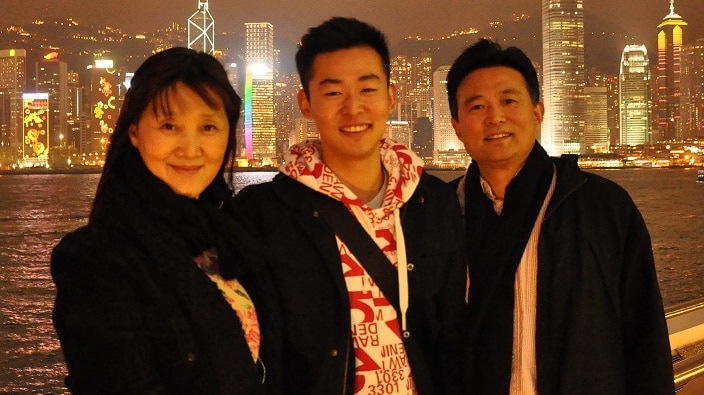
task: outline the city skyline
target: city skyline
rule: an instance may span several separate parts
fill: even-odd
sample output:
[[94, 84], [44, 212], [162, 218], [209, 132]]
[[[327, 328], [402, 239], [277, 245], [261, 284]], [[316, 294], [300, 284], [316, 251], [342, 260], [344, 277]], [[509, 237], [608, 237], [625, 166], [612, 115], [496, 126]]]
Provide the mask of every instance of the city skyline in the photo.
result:
[[[612, 100], [619, 77], [588, 61], [584, 49], [591, 48], [593, 59], [618, 61], [613, 46], [636, 40], [624, 31], [624, 26], [604, 24], [601, 28], [609, 34], [606, 40], [588, 31], [584, 0], [564, 0], [556, 6], [553, 0], [542, 0], [542, 15], [532, 13], [498, 24], [485, 23], [484, 27], [465, 26], [463, 30], [434, 41], [426, 37], [406, 39], [392, 52], [395, 82], [400, 86], [399, 106], [390, 118], [390, 135], [408, 129], [417, 137], [409, 139], [414, 146], [434, 148], [433, 154], [424, 158], [435, 163], [465, 163], [467, 158], [442, 110], [444, 93], [442, 70], [447, 68], [461, 48], [479, 37], [491, 37], [506, 46], [515, 45], [525, 50], [537, 66], [544, 90], [541, 96], [549, 111], [541, 132], [536, 136], [550, 154], [601, 152], [610, 151], [609, 144], [619, 145], [618, 101]], [[73, 64], [106, 54], [105, 60], [115, 60], [114, 72], [127, 76], [142, 59], [154, 51], [173, 45], [185, 45], [185, 26], [162, 29], [155, 20], [151, 22], [151, 32], [131, 33], [111, 18], [90, 20], [86, 25], [76, 15], [63, 16], [52, 13], [53, 4], [45, 0], [34, 22], [2, 32], [16, 37], [30, 49], [26, 56], [8, 57], [6, 67], [15, 71], [16, 81], [7, 83], [14, 98], [5, 95], [10, 120], [17, 118], [20, 93], [37, 91], [39, 85], [66, 87], [61, 95], [56, 88], [51, 106], [54, 114], [68, 98], [67, 89], [82, 89], [90, 95], [90, 109], [84, 105], [84, 98], [76, 96], [74, 102], [79, 106], [64, 112], [72, 117], [59, 127], [56, 121], [47, 123], [45, 146], [60, 147], [65, 143], [92, 158], [82, 158], [83, 163], [100, 163], [102, 149], [109, 138], [110, 121], [94, 120], [105, 112], [104, 89], [94, 89], [94, 72], [73, 73], [82, 68]], [[235, 89], [244, 97], [244, 134], [240, 136], [237, 153], [243, 164], [276, 164], [294, 134], [299, 132], [295, 126], [296, 109], [286, 97], [297, 82], [281, 64], [293, 59], [284, 41], [274, 42], [280, 31], [272, 22], [244, 22], [246, 34], [213, 27], [223, 16], [214, 11], [207, 0], [189, 0], [193, 8], [179, 16], [188, 24], [188, 45], [195, 41], [208, 47], [207, 52], [215, 50], [228, 69]], [[678, 114], [673, 113], [671, 122], [688, 133], [678, 133], [678, 137], [696, 136], [702, 129], [700, 116], [701, 92], [700, 72], [694, 72], [691, 83], [700, 84], [683, 98], [682, 105], [690, 106], [689, 124], [680, 123]], [[54, 53], [43, 69], [66, 58], [63, 72], [45, 73], [45, 81], [17, 62], [31, 66], [46, 54], [48, 44], [58, 51], [67, 51], [66, 57]], [[658, 38], [657, 31], [665, 22], [684, 13], [670, 0], [656, 0], [667, 5], [667, 12], [650, 29], [649, 37]], [[83, 48], [79, 59], [70, 49], [71, 43], [80, 40], [98, 43], [94, 49]], [[20, 143], [23, 128], [11, 121], [6, 134], [10, 141]], [[696, 20], [686, 28], [684, 43], [688, 44], [704, 37], [689, 28], [702, 25]], [[266, 65], [267, 79], [249, 69], [250, 63]], [[67, 72], [76, 74], [76, 87], [59, 84], [67, 78]], [[647, 142], [659, 141], [668, 129], [658, 129]], [[34, 85], [24, 88], [16, 84], [24, 83], [25, 73]], [[661, 60], [662, 65], [680, 64], [679, 60]], [[222, 41], [222, 49], [212, 45], [213, 39]], [[197, 33], [204, 33], [207, 27], [207, 40], [199, 39]], [[121, 81], [110, 81], [110, 87], [121, 87]], [[262, 32], [252, 30], [252, 26], [265, 26]], [[62, 38], [55, 43], [42, 37]], [[589, 23], [599, 25], [599, 21], [592, 16]], [[429, 128], [421, 122], [423, 117], [431, 123]], [[71, 30], [80, 25], [88, 27], [81, 30]], [[62, 17], [76, 20], [66, 24]], [[610, 47], [603, 45], [605, 41], [614, 41]], [[263, 49], [267, 59], [259, 59]], [[586, 0], [593, 6], [599, 0]], [[687, 67], [700, 69], [692, 62]], [[191, 24], [198, 28], [192, 35]], [[588, 102], [590, 117], [585, 116]], [[651, 103], [644, 103], [650, 113]], [[555, 90], [555, 86], [572, 88]], [[29, 36], [33, 41], [22, 41]]]
[[[496, 7], [494, 2], [489, 0], [475, 0], [471, 4], [464, 0], [445, 0], [440, 4], [426, 0], [384, 0], [376, 2], [369, 0], [349, 0], [343, 3], [311, 1], [245, 1], [235, 6], [223, 0], [209, 0], [209, 8], [214, 17], [216, 32], [229, 32], [244, 33], [244, 24], [248, 22], [267, 22], [273, 24], [281, 38], [295, 42], [309, 28], [334, 15], [352, 16], [373, 24], [386, 33], [392, 46], [408, 36], [419, 36], [425, 38], [438, 38], [472, 27], [483, 27], [489, 22], [510, 20], [514, 14], [525, 13], [533, 17], [540, 17], [541, 0], [504, 0], [501, 7]], [[3, 0], [4, 6], [0, 18], [0, 27], [30, 22], [35, 19], [72, 17], [83, 23], [94, 23], [119, 28], [130, 34], [148, 32], [168, 26], [173, 22], [186, 26], [188, 17], [198, 5], [198, 0], [177, 0], [166, 3], [125, 0], [118, 2], [100, 2], [84, 0], [69, 0], [27, 2], [23, 0]], [[652, 46], [655, 41], [653, 30], [669, 11], [669, 0], [588, 0], [584, 2], [584, 14], [592, 14], [603, 24], [621, 26], [630, 33], [633, 43]], [[704, 2], [700, 0], [675, 0], [675, 10], [687, 20], [696, 21], [697, 16], [704, 15]], [[693, 23], [689, 30], [692, 38], [704, 37], [704, 23]], [[590, 32], [590, 27], [585, 25], [585, 32]]]

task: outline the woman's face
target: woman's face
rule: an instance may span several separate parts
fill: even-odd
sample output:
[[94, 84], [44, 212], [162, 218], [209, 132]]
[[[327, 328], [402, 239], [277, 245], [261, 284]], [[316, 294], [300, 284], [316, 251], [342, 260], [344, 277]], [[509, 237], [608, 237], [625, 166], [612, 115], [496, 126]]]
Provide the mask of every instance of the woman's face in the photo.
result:
[[[214, 92], [211, 97], [216, 98], [216, 105], [213, 109], [195, 92], [181, 82], [169, 90], [142, 114], [138, 122], [130, 127], [129, 136], [133, 146], [137, 148], [148, 169], [157, 177], [166, 183], [178, 194], [196, 199], [219, 174], [226, 153], [229, 134], [229, 122], [224, 106], [220, 98]], [[168, 102], [168, 109], [163, 104]]]

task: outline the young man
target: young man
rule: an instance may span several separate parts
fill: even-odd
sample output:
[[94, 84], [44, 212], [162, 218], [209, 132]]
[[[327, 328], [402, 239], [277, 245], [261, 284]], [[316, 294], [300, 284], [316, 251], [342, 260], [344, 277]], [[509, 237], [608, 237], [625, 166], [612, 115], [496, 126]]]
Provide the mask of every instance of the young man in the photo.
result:
[[641, 214], [625, 191], [608, 180], [579, 170], [574, 154], [551, 159], [534, 138], [544, 116], [536, 72], [526, 54], [514, 47], [503, 49], [497, 44], [483, 39], [465, 50], [455, 61], [448, 74], [447, 88], [453, 127], [473, 159], [465, 176], [455, 183], [465, 213], [467, 253], [470, 281], [464, 376], [467, 394], [674, 394], [668, 334], [653, 259], [650, 238]]
[[239, 208], [255, 235], [268, 241], [276, 284], [283, 300], [285, 384], [289, 394], [450, 394], [458, 390], [459, 343], [458, 322], [464, 308], [465, 272], [461, 215], [457, 197], [448, 185], [423, 171], [423, 163], [410, 149], [384, 137], [387, 117], [396, 101], [396, 87], [390, 83], [389, 51], [383, 34], [369, 25], [354, 19], [335, 17], [308, 31], [302, 39], [295, 58], [303, 89], [297, 96], [302, 114], [315, 121], [321, 139], [294, 145], [286, 154], [278, 176], [272, 182], [245, 188], [238, 196]]

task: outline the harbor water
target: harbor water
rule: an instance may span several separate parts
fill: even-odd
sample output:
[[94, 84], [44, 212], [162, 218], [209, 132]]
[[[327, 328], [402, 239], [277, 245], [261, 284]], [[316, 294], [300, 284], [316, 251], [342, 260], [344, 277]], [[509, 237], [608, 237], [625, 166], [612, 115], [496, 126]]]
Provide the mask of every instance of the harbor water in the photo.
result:
[[[64, 394], [63, 377], [66, 373], [59, 344], [51, 322], [51, 310], [55, 292], [49, 271], [49, 259], [52, 247], [68, 232], [85, 224], [94, 192], [99, 178], [99, 174], [56, 174], [52, 175], [0, 175], [0, 368], [0, 393], [19, 394]], [[651, 234], [659, 281], [665, 305], [669, 306], [704, 296], [704, 183], [696, 183], [696, 169], [643, 168], [639, 169], [597, 170], [592, 171], [615, 181], [624, 187], [631, 195], [643, 214]], [[236, 188], [272, 179], [274, 172], [236, 172]], [[439, 171], [435, 175], [447, 180], [457, 177], [461, 172]]]

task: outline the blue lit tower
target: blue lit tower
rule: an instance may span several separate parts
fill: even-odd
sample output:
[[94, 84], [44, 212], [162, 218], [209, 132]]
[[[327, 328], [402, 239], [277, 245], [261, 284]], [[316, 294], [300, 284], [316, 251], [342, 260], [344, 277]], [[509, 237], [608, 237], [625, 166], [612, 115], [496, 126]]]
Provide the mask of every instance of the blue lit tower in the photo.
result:
[[208, 0], [198, 0], [198, 9], [188, 20], [188, 48], [198, 51], [201, 51], [212, 55], [214, 51], [214, 21], [208, 9]]
[[623, 51], [620, 67], [619, 90], [620, 112], [620, 145], [637, 145], [651, 142], [650, 128], [651, 124], [650, 114], [651, 110], [650, 85], [650, 68], [647, 50], [644, 45], [627, 45]]
[[660, 133], [659, 138], [666, 140], [681, 139], [683, 135], [680, 119], [680, 107], [682, 68], [682, 50], [684, 39], [684, 28], [687, 24], [674, 10], [674, 0], [670, 0], [670, 12], [664, 18], [658, 26], [658, 34], [657, 38], [658, 52], [656, 74], [656, 105], [655, 120]]
[[541, 133], [541, 143], [552, 156], [568, 152], [583, 152], [586, 100], [584, 90], [586, 82], [584, 60], [584, 16], [582, 0], [542, 0], [543, 74], [543, 95], [546, 111]]

